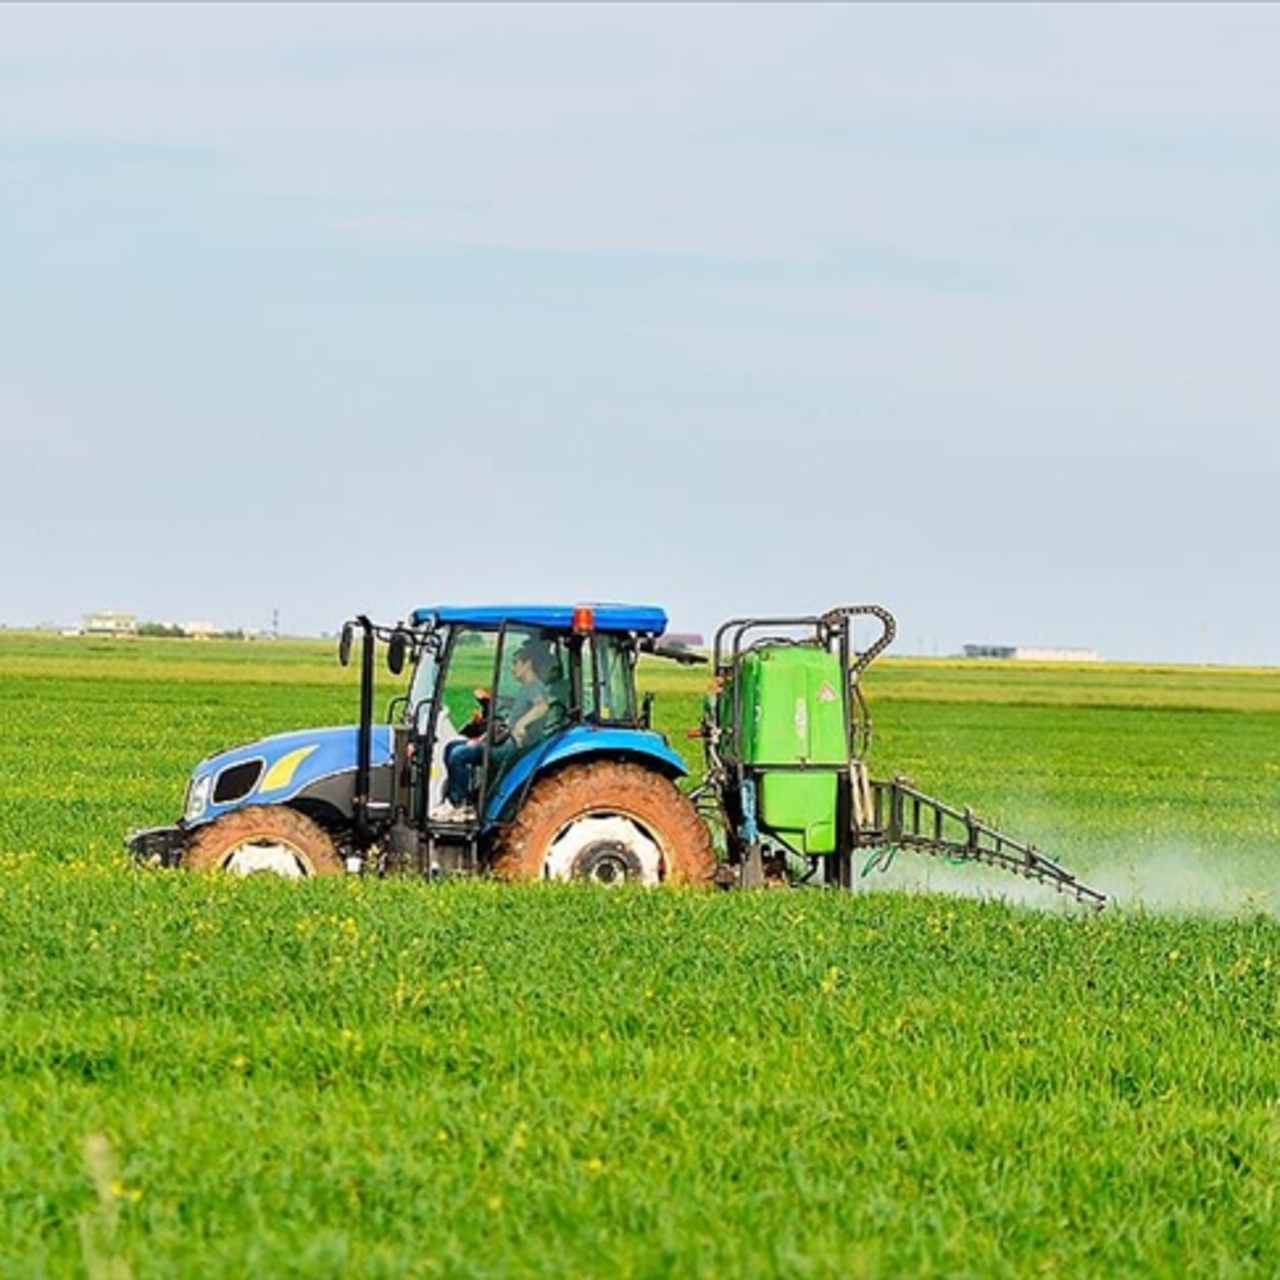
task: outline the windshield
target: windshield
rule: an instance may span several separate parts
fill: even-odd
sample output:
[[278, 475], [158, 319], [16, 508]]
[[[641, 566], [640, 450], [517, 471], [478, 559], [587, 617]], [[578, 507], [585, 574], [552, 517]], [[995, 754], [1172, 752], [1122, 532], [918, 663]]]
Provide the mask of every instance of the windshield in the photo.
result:
[[428, 722], [431, 700], [435, 689], [439, 667], [439, 656], [445, 646], [448, 636], [448, 628], [443, 628], [427, 634], [424, 638], [411, 683], [406, 711], [406, 723], [415, 727], [418, 733], [425, 734], [429, 726]]

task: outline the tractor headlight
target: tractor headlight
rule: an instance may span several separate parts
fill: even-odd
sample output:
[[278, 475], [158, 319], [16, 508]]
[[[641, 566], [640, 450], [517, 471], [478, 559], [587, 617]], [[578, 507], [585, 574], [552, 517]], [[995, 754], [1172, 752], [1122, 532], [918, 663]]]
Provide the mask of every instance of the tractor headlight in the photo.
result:
[[189, 822], [199, 819], [207, 809], [212, 781], [212, 775], [206, 775], [193, 781], [188, 790], [184, 816], [185, 820]]

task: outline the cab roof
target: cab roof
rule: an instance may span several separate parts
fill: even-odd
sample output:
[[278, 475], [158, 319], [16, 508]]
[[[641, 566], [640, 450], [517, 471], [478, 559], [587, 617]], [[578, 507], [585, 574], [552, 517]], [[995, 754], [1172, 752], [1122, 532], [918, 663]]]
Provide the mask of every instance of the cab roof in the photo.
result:
[[565, 631], [572, 630], [574, 612], [585, 608], [593, 611], [593, 630], [661, 636], [669, 621], [664, 610], [655, 606], [614, 603], [587, 603], [574, 605], [423, 606], [413, 611], [410, 620], [414, 626], [459, 624], [486, 627], [496, 627], [508, 623]]

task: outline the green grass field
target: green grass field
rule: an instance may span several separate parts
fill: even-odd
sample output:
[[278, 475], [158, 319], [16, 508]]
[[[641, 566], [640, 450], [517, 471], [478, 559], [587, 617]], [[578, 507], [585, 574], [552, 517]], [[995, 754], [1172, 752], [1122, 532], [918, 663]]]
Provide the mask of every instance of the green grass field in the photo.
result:
[[[356, 682], [320, 643], [103, 642], [0, 636], [0, 1275], [1129, 1275], [1274, 1275], [1279, 1257], [1280, 1071], [1277, 1035], [1280, 672], [1104, 667], [1065, 669], [887, 660], [869, 673], [877, 773], [907, 772], [925, 789], [974, 806], [1122, 899], [1102, 916], [1062, 910], [1050, 890], [1027, 890], [1023, 906], [980, 897], [897, 892], [716, 894], [378, 881], [240, 882], [127, 869], [120, 843], [126, 828], [174, 819], [190, 764], [210, 750], [266, 731], [353, 718]], [[650, 666], [662, 726], [682, 750], [699, 709], [700, 673]], [[1000, 881], [903, 855], [879, 887], [945, 883], [990, 894]]]

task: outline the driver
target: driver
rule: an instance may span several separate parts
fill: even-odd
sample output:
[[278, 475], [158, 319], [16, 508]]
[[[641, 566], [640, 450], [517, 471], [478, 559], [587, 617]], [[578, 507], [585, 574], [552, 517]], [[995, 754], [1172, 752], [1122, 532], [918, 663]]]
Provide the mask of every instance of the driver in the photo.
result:
[[[546, 690], [539, 671], [538, 650], [532, 642], [526, 641], [512, 655], [512, 673], [520, 685], [507, 714], [509, 725], [504, 734], [502, 725], [495, 723], [493, 754], [499, 758], [509, 757], [537, 741], [541, 722], [549, 707]], [[488, 719], [488, 702], [483, 702], [463, 733], [470, 741], [453, 744], [445, 759], [447, 777], [444, 795], [445, 804], [439, 816], [446, 819], [469, 818], [467, 808], [474, 785], [474, 770], [484, 757], [483, 735]], [[468, 732], [478, 722], [480, 730]]]
[[546, 714], [549, 704], [542, 677], [546, 665], [539, 663], [537, 650], [527, 641], [513, 654], [512, 669], [520, 687], [509, 711], [511, 737], [519, 748], [536, 741], [538, 723]]

